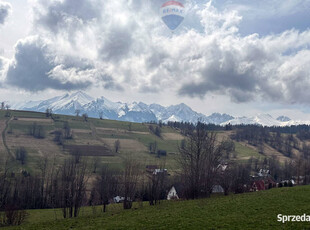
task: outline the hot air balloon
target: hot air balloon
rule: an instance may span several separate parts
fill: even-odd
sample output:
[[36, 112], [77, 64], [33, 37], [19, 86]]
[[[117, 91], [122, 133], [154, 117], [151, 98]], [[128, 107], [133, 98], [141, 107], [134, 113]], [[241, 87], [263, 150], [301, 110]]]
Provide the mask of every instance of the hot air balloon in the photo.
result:
[[185, 9], [182, 3], [175, 1], [168, 1], [161, 6], [160, 11], [161, 17], [163, 21], [167, 26], [169, 29], [173, 31], [178, 28], [178, 27], [182, 22], [184, 19], [185, 13]]

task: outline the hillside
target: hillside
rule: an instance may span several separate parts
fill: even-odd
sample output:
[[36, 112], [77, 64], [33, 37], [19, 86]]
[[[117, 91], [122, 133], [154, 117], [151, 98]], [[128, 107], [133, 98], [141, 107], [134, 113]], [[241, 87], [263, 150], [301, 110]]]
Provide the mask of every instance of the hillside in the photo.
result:
[[[134, 123], [110, 120], [89, 118], [85, 121], [79, 116], [54, 115], [53, 118], [47, 117], [45, 113], [18, 111], [10, 111], [11, 117], [5, 117], [6, 111], [0, 111], [0, 126], [1, 132], [0, 151], [1, 155], [0, 160], [2, 161], [7, 157], [15, 158], [15, 151], [21, 147], [24, 147], [28, 154], [26, 161], [23, 165], [16, 163], [15, 170], [24, 169], [31, 172], [37, 168], [42, 158], [55, 159], [57, 163], [77, 150], [83, 156], [87, 156], [90, 164], [95, 161], [99, 167], [102, 164], [109, 163], [111, 167], [117, 168], [121, 167], [124, 156], [129, 154], [141, 162], [143, 166], [150, 164], [165, 164], [169, 170], [173, 170], [178, 169], [175, 161], [180, 143], [184, 138], [178, 130], [170, 127], [165, 126], [161, 127], [161, 136], [159, 137], [150, 131], [150, 124], [140, 123]], [[264, 154], [259, 154], [259, 149], [243, 141], [235, 142], [235, 152], [231, 154], [234, 160], [245, 161], [252, 157], [259, 159], [260, 158], [276, 156], [283, 162], [288, 158], [270, 146], [265, 145], [264, 150]], [[62, 145], [55, 141], [55, 131], [63, 129], [66, 123], [69, 126], [72, 134], [72, 139], [64, 139]], [[29, 130], [35, 123], [42, 128], [43, 138], [36, 138], [29, 134]], [[157, 150], [165, 150], [168, 154], [159, 158], [154, 154], [150, 154], [149, 145], [156, 143]], [[229, 139], [235, 131], [218, 131], [218, 139]], [[120, 143], [120, 150], [116, 154], [113, 147], [118, 139]], [[299, 151], [295, 149], [293, 154], [298, 155]], [[151, 125], [155, 128], [157, 125]]]
[[[0, 111], [0, 124], [2, 139], [1, 137], [0, 149], [2, 161], [6, 156], [15, 157], [15, 151], [20, 147], [24, 147], [28, 153], [28, 158], [22, 167], [31, 172], [38, 164], [41, 158], [48, 157], [60, 160], [68, 155], [77, 148], [82, 156], [87, 156], [90, 161], [95, 160], [101, 163], [109, 163], [114, 167], [120, 167], [124, 155], [129, 154], [138, 159], [145, 165], [159, 162], [162, 160], [166, 161], [167, 166], [174, 168], [174, 158], [178, 144], [183, 138], [178, 132], [173, 129], [163, 126], [161, 138], [151, 133], [147, 124], [123, 122], [88, 118], [85, 122], [82, 117], [59, 115], [53, 115], [54, 119], [49, 118], [43, 113], [16, 111], [10, 111], [11, 117], [9, 118], [5, 117], [5, 111]], [[55, 141], [55, 131], [63, 128], [67, 122], [72, 132], [72, 139], [64, 139], [61, 145]], [[149, 144], [156, 142], [158, 150], [163, 150], [167, 151], [167, 157], [160, 159], [156, 157], [156, 154], [150, 154], [148, 149]], [[42, 128], [43, 132], [44, 138], [36, 138], [29, 134], [29, 130], [35, 123]], [[114, 145], [116, 140], [120, 140], [120, 149], [117, 154], [114, 150]]]
[[310, 192], [310, 186], [298, 186], [300, 187], [275, 189], [264, 191], [237, 195], [221, 196], [217, 196], [207, 199], [187, 201], [165, 201], [157, 206], [150, 206], [146, 203], [135, 204], [135, 209], [124, 211], [117, 205], [112, 205], [108, 207], [108, 212], [104, 214], [100, 212], [101, 207], [85, 208], [81, 209], [81, 217], [76, 219], [66, 220], [62, 219], [60, 210], [30, 210], [27, 222], [20, 226], [6, 229], [303, 229], [308, 228], [309, 223], [305, 222], [292, 222], [283, 224], [277, 221], [277, 214], [290, 215], [302, 215], [305, 213], [309, 215], [310, 205], [310, 199], [308, 195]]

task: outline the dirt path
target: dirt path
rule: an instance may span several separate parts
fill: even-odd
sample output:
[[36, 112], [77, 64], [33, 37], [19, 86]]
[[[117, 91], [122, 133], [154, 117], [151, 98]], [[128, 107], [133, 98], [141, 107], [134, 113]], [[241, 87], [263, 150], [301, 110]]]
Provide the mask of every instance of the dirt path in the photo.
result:
[[6, 132], [8, 128], [9, 122], [13, 119], [11, 118], [10, 118], [6, 120], [1, 120], [0, 124], [1, 134], [1, 141], [0, 145], [1, 145], [0, 149], [1, 151], [3, 150], [7, 152], [10, 157], [14, 157], [13, 156], [10, 150], [7, 145], [6, 140]]

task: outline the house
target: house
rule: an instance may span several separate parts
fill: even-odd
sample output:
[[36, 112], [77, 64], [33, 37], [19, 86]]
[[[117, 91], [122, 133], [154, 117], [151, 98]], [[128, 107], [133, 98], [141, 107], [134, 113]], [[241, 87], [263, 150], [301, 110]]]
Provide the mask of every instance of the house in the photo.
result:
[[271, 178], [267, 178], [265, 179], [255, 180], [253, 183], [251, 188], [250, 191], [259, 191], [266, 190], [276, 187], [276, 185], [277, 185], [275, 181], [274, 182]]
[[260, 169], [258, 173], [256, 174], [260, 177], [268, 177], [270, 175], [270, 171], [267, 169]]
[[296, 184], [296, 182], [292, 179], [290, 180], [285, 180], [281, 181], [282, 186], [286, 187], [285, 186], [285, 185], [291, 187], [291, 186], [295, 186]]
[[212, 193], [224, 193], [224, 190], [222, 186], [220, 185], [214, 185], [212, 189]]
[[224, 172], [227, 168], [228, 167], [228, 163], [221, 163], [223, 164], [219, 164], [217, 168], [220, 172]]
[[304, 181], [305, 177], [303, 176], [294, 176], [292, 177], [295, 182], [296, 185], [300, 185], [304, 183]]
[[168, 170], [167, 172], [167, 169], [155, 169], [153, 172], [154, 175], [159, 175], [157, 174], [163, 173], [167, 174]]
[[174, 186], [172, 186], [167, 195], [167, 200], [172, 200], [179, 199], [177, 192]]
[[273, 180], [270, 178], [268, 178], [264, 180], [265, 184], [265, 189], [269, 189], [272, 188], [277, 187], [277, 183]]
[[258, 181], [254, 181], [250, 190], [251, 191], [260, 191], [265, 190], [265, 184], [264, 180], [256, 180]]
[[119, 196], [117, 196], [113, 198], [114, 203], [120, 203], [124, 201], [125, 199], [126, 198]]

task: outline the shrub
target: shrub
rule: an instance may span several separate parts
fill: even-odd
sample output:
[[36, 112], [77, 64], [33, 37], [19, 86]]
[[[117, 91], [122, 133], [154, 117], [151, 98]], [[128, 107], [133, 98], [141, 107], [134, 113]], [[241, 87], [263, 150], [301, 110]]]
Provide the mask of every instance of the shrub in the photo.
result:
[[5, 207], [5, 211], [0, 214], [0, 226], [12, 226], [21, 225], [25, 220], [28, 214], [25, 210], [20, 210], [14, 205], [8, 205]]
[[16, 149], [15, 156], [16, 156], [16, 160], [20, 161], [23, 166], [26, 162], [27, 158], [27, 152], [25, 148], [23, 147], [18, 147], [20, 148]]

